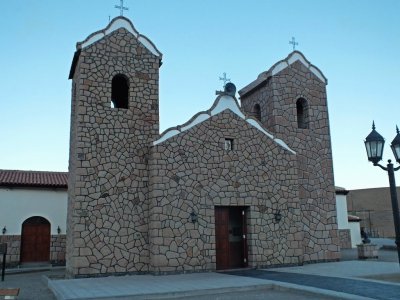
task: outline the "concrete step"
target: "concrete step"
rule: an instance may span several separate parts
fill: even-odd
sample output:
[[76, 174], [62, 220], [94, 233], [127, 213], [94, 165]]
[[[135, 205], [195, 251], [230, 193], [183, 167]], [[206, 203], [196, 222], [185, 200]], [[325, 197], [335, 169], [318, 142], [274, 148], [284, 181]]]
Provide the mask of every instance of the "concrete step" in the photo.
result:
[[22, 269], [29, 268], [48, 268], [52, 267], [51, 263], [47, 262], [33, 262], [31, 263], [21, 263], [19, 266], [19, 268], [24, 268]]

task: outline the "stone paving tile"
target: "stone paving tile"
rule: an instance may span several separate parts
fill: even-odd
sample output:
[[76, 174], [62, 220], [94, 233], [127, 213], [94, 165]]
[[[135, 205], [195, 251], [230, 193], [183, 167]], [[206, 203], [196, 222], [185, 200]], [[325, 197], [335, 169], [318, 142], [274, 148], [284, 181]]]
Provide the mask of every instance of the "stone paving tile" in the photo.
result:
[[366, 261], [362, 259], [357, 261], [349, 261], [333, 262], [314, 264], [306, 264], [302, 266], [284, 267], [280, 268], [264, 269], [270, 271], [295, 273], [325, 276], [348, 278], [361, 277], [370, 275], [385, 274], [398, 273], [400, 270], [398, 263], [370, 260]]
[[33, 273], [24, 273], [6, 274], [4, 281], [0, 281], [0, 288], [20, 288], [20, 292], [17, 300], [54, 300], [56, 299], [51, 291], [47, 287], [46, 283], [43, 278], [43, 275], [46, 276], [50, 274], [60, 274], [64, 271], [43, 271], [45, 272]]
[[171, 293], [190, 292], [190, 293], [203, 290], [222, 289], [227, 289], [245, 287], [249, 287], [268, 286], [269, 282], [252, 277], [243, 278], [238, 277], [233, 281], [231, 276], [215, 273], [196, 273], [192, 274], [186, 274], [162, 276], [144, 275], [137, 275], [127, 276], [78, 279], [66, 280], [56, 280], [49, 283], [50, 289], [56, 294], [58, 299], [80, 299], [84, 298], [95, 299], [110, 297], [149, 296], [149, 295]]
[[400, 299], [400, 285], [395, 285], [387, 283], [381, 283], [345, 278], [334, 277], [303, 274], [297, 274], [285, 272], [268, 271], [258, 270], [243, 270], [239, 271], [228, 272], [224, 274], [249, 277], [268, 280], [284, 282], [334, 291], [377, 299]]

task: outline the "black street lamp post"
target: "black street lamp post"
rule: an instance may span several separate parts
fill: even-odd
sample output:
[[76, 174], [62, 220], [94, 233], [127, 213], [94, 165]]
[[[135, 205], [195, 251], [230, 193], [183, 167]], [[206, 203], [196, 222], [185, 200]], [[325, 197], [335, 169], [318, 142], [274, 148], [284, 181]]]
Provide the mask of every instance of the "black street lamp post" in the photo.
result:
[[[367, 152], [368, 160], [372, 162], [373, 164], [388, 172], [389, 181], [393, 215], [395, 229], [397, 250], [398, 254], [399, 263], [400, 265], [400, 217], [399, 210], [396, 187], [394, 172], [400, 169], [400, 167], [394, 168], [394, 167], [390, 160], [388, 160], [387, 168], [383, 166], [378, 163], [382, 159], [384, 144], [384, 138], [375, 130], [375, 126], [374, 121], [372, 127], [372, 132], [367, 136], [365, 140], [365, 144]], [[396, 126], [397, 135], [392, 142], [391, 146], [392, 150], [397, 162], [400, 163], [400, 135], [398, 127]]]

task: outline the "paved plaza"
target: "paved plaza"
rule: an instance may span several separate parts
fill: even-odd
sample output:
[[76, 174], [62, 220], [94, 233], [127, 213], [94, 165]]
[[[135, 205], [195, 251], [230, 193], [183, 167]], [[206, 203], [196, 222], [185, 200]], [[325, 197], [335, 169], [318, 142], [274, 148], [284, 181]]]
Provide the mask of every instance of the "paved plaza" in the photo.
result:
[[33, 272], [21, 272], [17, 270], [9, 270], [4, 282], [0, 282], [0, 288], [21, 288], [19, 299], [40, 300], [61, 299], [193, 299], [197, 300], [216, 299], [302, 299], [399, 299], [400, 291], [400, 283], [377, 280], [375, 279], [400, 275], [400, 267], [397, 261], [397, 252], [380, 250], [380, 256], [384, 259], [366, 261], [354, 260], [354, 249], [343, 253], [344, 260], [339, 262], [312, 264], [300, 266], [261, 270], [241, 270], [229, 272], [217, 273], [213, 272], [159, 276], [148, 275], [116, 276], [96, 278], [64, 280], [64, 268], [56, 268]]

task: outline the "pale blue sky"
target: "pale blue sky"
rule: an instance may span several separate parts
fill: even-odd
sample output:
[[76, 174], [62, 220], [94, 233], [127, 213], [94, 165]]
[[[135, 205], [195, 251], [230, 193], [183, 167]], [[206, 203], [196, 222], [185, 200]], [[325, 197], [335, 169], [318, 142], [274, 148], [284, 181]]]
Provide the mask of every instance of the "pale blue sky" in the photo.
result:
[[[250, 0], [197, 0], [124, 0], [130, 10], [124, 14], [130, 18], [138, 31], [150, 38], [163, 54], [163, 65], [160, 70], [160, 110], [161, 130], [184, 122], [198, 111], [208, 109], [215, 99], [215, 91], [223, 86], [218, 79], [225, 71], [239, 90], [274, 64], [288, 55], [292, 49], [288, 42], [294, 35], [299, 43], [298, 49], [328, 77], [328, 98], [336, 185], [343, 186], [349, 189], [388, 186], [387, 174], [367, 161], [363, 141], [370, 131], [373, 118], [379, 131], [386, 139], [385, 159], [393, 158], [389, 145], [395, 134], [395, 124], [400, 125], [399, 109], [400, 67], [400, 0], [371, 1], [363, 0], [337, 0], [333, 1], [311, 0], [294, 1]], [[67, 171], [68, 163], [71, 82], [67, 79], [76, 43], [107, 25], [109, 16], [114, 17], [120, 14], [113, 6], [120, 3], [116, 0], [36, 0], [0, 1], [1, 20], [0, 75], [2, 104], [0, 114], [0, 168], [11, 169]]]

